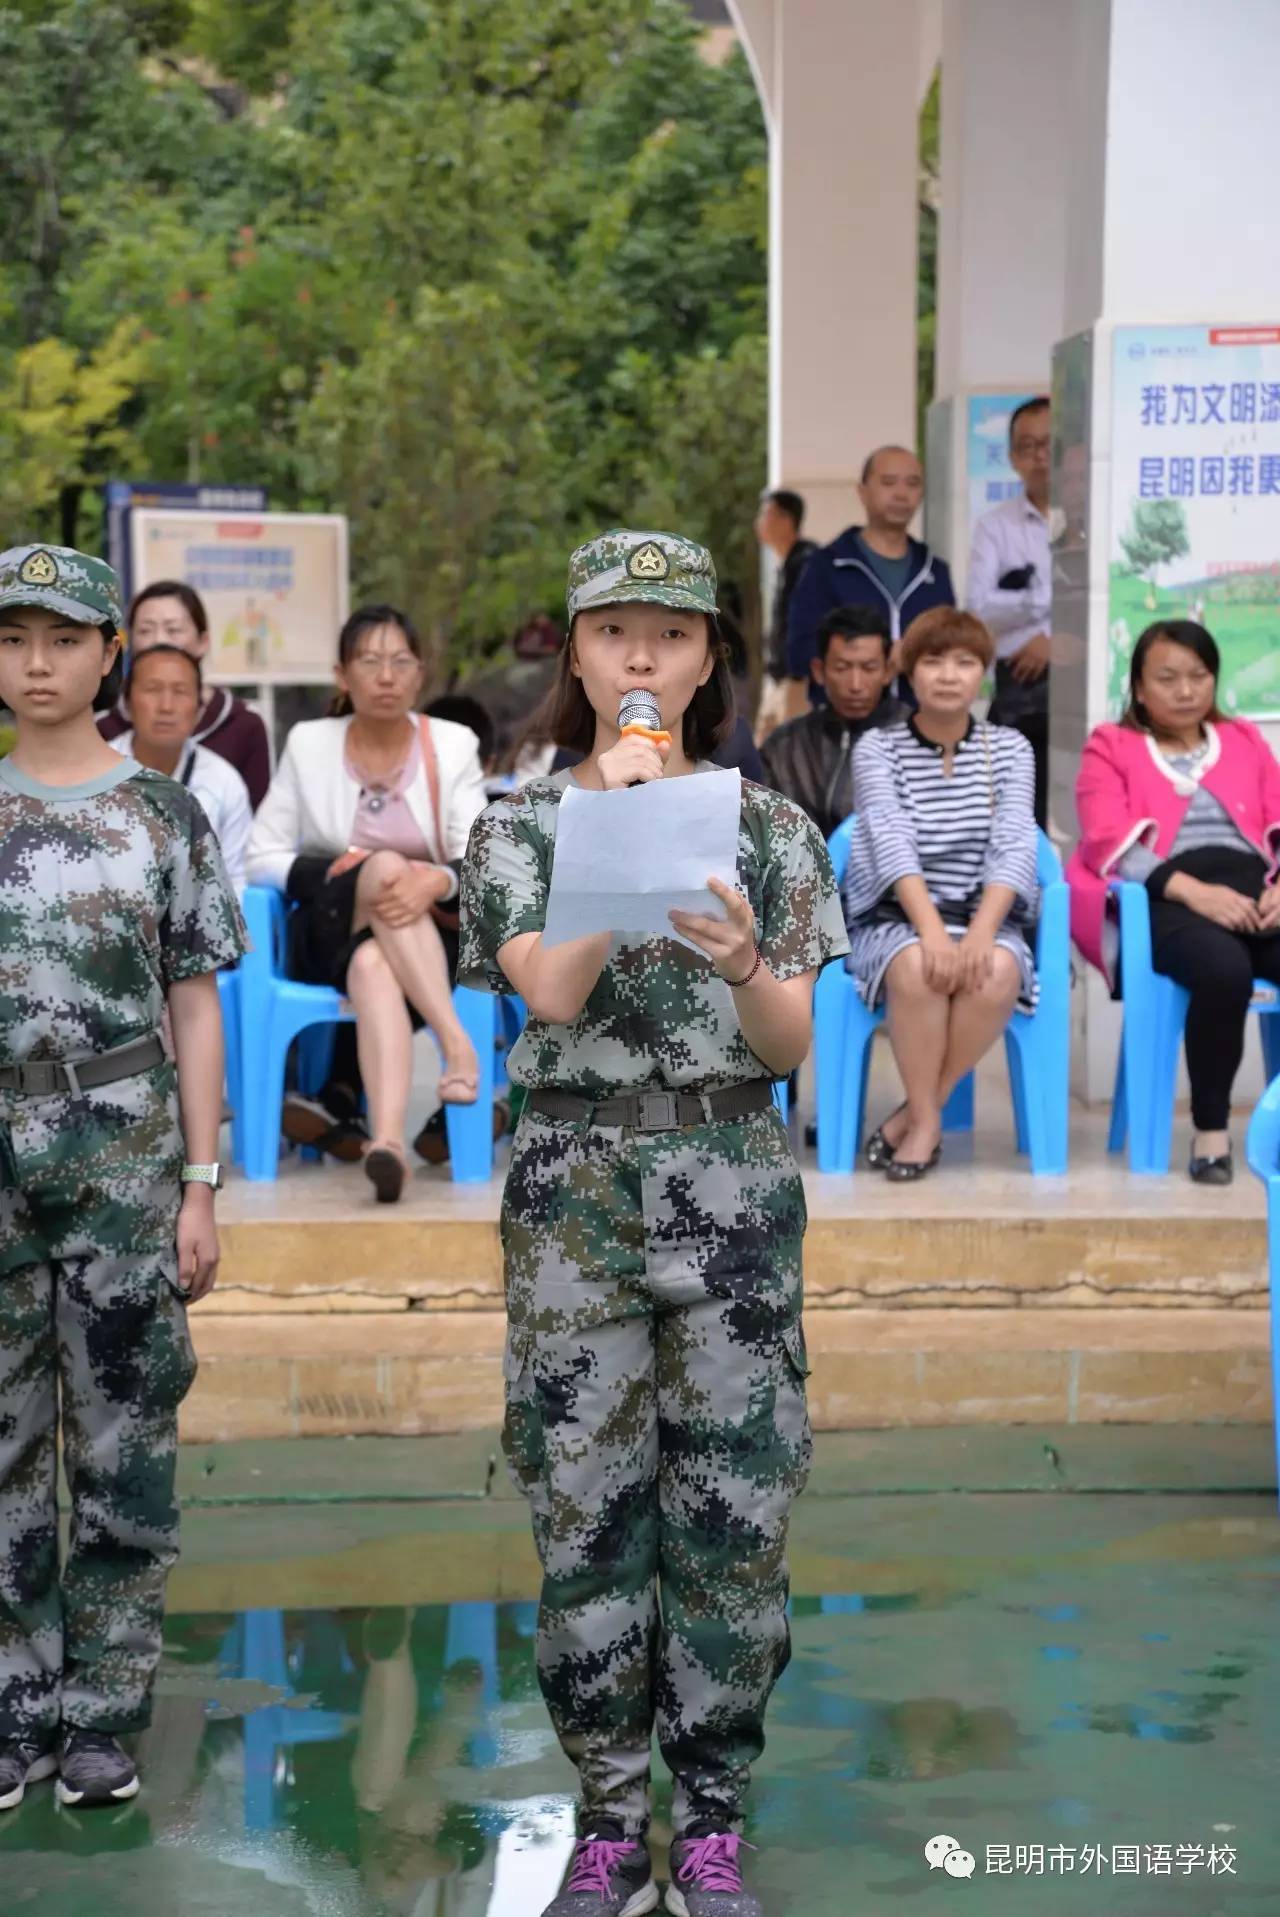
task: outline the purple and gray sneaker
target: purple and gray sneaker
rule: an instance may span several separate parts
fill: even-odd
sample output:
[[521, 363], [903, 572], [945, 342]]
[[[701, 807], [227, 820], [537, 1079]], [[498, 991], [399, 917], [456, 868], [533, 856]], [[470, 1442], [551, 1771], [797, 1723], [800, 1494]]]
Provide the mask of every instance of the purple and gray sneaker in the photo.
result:
[[626, 1837], [620, 1826], [599, 1820], [590, 1833], [579, 1839], [562, 1890], [544, 1912], [542, 1917], [640, 1917], [658, 1908], [659, 1890], [652, 1878], [647, 1844]]
[[670, 1882], [666, 1896], [666, 1909], [674, 1917], [762, 1917], [762, 1906], [743, 1886], [739, 1852], [747, 1846], [736, 1832], [700, 1826], [673, 1841], [670, 1853]]

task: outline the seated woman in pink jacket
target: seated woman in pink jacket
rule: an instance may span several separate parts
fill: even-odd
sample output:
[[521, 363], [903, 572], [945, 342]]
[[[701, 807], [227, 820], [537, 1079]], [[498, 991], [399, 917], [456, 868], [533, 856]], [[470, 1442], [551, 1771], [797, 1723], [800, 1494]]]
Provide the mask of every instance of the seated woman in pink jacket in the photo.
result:
[[1189, 1174], [1197, 1182], [1225, 1186], [1233, 1178], [1229, 1121], [1231, 1091], [1242, 1053], [1245, 1022], [1255, 977], [1280, 983], [1280, 907], [1275, 842], [1280, 836], [1280, 768], [1260, 731], [1248, 721], [1225, 719], [1217, 707], [1218, 648], [1208, 631], [1191, 620], [1165, 620], [1146, 628], [1131, 661], [1129, 704], [1121, 723], [1098, 726], [1085, 745], [1076, 787], [1081, 840], [1070, 865], [1073, 934], [1081, 952], [1115, 983], [1118, 937], [1106, 910], [1108, 882], [1116, 877], [1145, 883], [1150, 899], [1153, 964], [1191, 992], [1185, 1038], [1195, 1132]]

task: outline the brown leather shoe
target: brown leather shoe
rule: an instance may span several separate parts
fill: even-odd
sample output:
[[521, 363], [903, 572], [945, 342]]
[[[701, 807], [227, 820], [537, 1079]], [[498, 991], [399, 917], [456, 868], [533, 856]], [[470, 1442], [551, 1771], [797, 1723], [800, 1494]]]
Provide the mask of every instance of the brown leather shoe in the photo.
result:
[[367, 1130], [357, 1117], [337, 1117], [318, 1101], [293, 1093], [287, 1095], [282, 1106], [281, 1131], [292, 1144], [313, 1147], [348, 1163], [359, 1163], [370, 1138]]
[[[444, 1111], [442, 1106], [425, 1123], [413, 1142], [413, 1149], [426, 1163], [440, 1166], [449, 1160], [449, 1150]], [[510, 1122], [510, 1108], [507, 1100], [499, 1099], [494, 1101], [493, 1116], [493, 1137], [496, 1142], [506, 1133]]]

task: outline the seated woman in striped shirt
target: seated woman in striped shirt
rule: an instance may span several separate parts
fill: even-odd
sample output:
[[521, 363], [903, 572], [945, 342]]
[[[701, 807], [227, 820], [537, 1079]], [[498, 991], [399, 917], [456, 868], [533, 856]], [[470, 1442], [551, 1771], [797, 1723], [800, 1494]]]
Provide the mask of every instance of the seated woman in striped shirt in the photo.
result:
[[1038, 989], [1028, 937], [1037, 905], [1037, 837], [1033, 808], [1034, 756], [1025, 738], [1011, 729], [974, 721], [970, 710], [995, 649], [988, 629], [970, 613], [942, 606], [917, 617], [902, 640], [901, 666], [919, 706], [905, 724], [865, 734], [854, 751], [854, 803], [857, 816], [844, 890], [845, 915], [852, 943], [848, 965], [868, 1006], [887, 1002], [887, 1027], [907, 1099], [878, 1128], [867, 1145], [867, 1160], [894, 1180], [918, 1179], [938, 1164], [941, 1148], [941, 1112], [950, 1093], [1000, 1036], [1013, 1012], [1033, 1010]]

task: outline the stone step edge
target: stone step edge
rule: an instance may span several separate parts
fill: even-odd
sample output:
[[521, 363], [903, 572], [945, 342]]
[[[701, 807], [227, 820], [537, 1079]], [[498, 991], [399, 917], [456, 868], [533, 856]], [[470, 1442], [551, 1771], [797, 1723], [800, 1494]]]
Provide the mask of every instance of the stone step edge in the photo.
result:
[[[850, 1310], [809, 1303], [804, 1314], [809, 1343], [815, 1351], [909, 1350], [936, 1342], [950, 1350], [969, 1343], [987, 1353], [1044, 1350], [1269, 1350], [1269, 1314], [1232, 1307], [1167, 1306], [1088, 1308], [953, 1305], [890, 1309], [868, 1306]], [[419, 1310], [325, 1313], [269, 1312], [202, 1314], [197, 1306], [190, 1319], [198, 1356], [277, 1363], [311, 1357], [401, 1355], [425, 1358], [465, 1355], [481, 1356], [502, 1350], [506, 1314], [499, 1309], [426, 1312]]]

